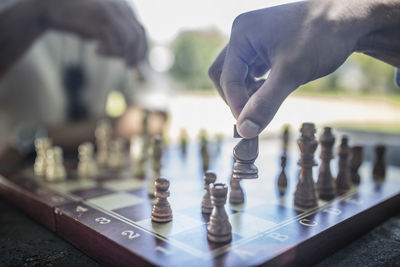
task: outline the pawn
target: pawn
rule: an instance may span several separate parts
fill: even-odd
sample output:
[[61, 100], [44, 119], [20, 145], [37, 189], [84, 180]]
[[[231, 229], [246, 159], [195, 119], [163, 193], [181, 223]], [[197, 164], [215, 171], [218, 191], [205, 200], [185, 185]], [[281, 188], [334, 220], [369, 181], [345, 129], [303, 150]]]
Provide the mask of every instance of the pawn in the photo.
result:
[[84, 178], [91, 178], [97, 175], [98, 171], [96, 162], [94, 158], [94, 148], [93, 144], [89, 142], [85, 142], [78, 147], [78, 155], [79, 161], [77, 169], [78, 176]]
[[48, 150], [46, 154], [46, 175], [45, 177], [46, 181], [53, 182], [65, 180], [66, 176], [66, 172], [65, 168], [63, 164], [63, 156], [62, 149], [58, 146], [48, 149]]
[[344, 135], [342, 138], [341, 143], [338, 149], [339, 162], [338, 173], [336, 181], [336, 186], [337, 192], [338, 194], [342, 194], [346, 192], [350, 189], [350, 181], [348, 163], [349, 148], [348, 144], [348, 140], [347, 136]]
[[333, 158], [333, 154], [335, 139], [334, 135], [333, 135], [330, 127], [325, 127], [323, 132], [319, 139], [319, 141], [321, 148], [320, 156], [321, 160], [318, 177], [317, 184], [317, 188], [320, 198], [324, 200], [331, 200], [335, 195], [335, 185], [334, 180], [331, 173], [330, 162]]
[[351, 181], [354, 183], [352, 184], [360, 184], [360, 176], [358, 172], [358, 170], [362, 163], [363, 159], [363, 147], [361, 146], [353, 146], [351, 149], [351, 156], [349, 165]]
[[36, 156], [34, 164], [34, 172], [35, 176], [42, 177], [46, 176], [46, 154], [48, 149], [52, 147], [51, 140], [48, 138], [39, 138], [35, 140], [35, 144]]
[[373, 170], [373, 178], [376, 180], [383, 180], [385, 177], [386, 172], [385, 165], [385, 155], [386, 149], [384, 145], [377, 145], [375, 149], [375, 160]]
[[169, 187], [170, 184], [168, 180], [164, 178], [158, 178], [155, 182], [156, 191], [155, 191], [154, 195], [156, 199], [154, 206], [153, 204], [152, 213], [152, 221], [154, 222], [163, 223], [172, 221], [172, 211], [169, 203], [167, 199], [170, 195], [170, 192], [168, 191]]
[[244, 203], [244, 193], [240, 183], [241, 180], [240, 179], [236, 179], [232, 177], [231, 176], [230, 183], [230, 187], [229, 202], [232, 204], [240, 204]]
[[210, 217], [210, 221], [207, 227], [207, 237], [209, 241], [217, 243], [224, 243], [228, 242], [232, 240], [232, 228], [230, 223], [226, 212], [224, 206], [226, 202], [228, 188], [226, 184], [220, 183], [210, 184], [211, 201], [213, 205], [213, 209]]
[[216, 179], [216, 174], [210, 171], [207, 171], [204, 175], [204, 179], [205, 185], [204, 183], [204, 188], [206, 191], [205, 195], [203, 196], [202, 205], [202, 213], [205, 214], [209, 214], [212, 212], [213, 206], [211, 202], [209, 187], [210, 184], [215, 183]]
[[286, 191], [287, 187], [287, 176], [285, 172], [287, 157], [286, 153], [283, 153], [281, 157], [281, 170], [277, 183], [279, 192], [282, 196]]
[[113, 169], [116, 169], [124, 167], [126, 163], [126, 158], [124, 152], [124, 142], [122, 139], [118, 138], [113, 140], [110, 143], [110, 148], [108, 162], [108, 166]]

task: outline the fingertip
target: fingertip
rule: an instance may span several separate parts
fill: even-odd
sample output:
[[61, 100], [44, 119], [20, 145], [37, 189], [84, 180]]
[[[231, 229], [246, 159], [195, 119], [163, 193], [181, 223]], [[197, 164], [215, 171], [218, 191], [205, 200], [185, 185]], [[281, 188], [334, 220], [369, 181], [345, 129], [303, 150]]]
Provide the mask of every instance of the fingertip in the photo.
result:
[[246, 139], [250, 139], [255, 137], [259, 135], [261, 128], [259, 125], [250, 119], [245, 119], [243, 122], [239, 123], [238, 127], [238, 131], [241, 136]]

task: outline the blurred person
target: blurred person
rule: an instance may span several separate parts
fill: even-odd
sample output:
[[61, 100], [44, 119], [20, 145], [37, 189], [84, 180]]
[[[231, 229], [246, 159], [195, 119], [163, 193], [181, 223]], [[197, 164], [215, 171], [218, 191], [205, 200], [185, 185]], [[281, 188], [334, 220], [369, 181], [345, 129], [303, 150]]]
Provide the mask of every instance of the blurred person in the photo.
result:
[[[257, 136], [269, 123], [286, 97], [301, 85], [329, 74], [337, 69], [354, 52], [360, 52], [383, 61], [396, 67], [400, 67], [400, 0], [368, 0], [362, 1], [350, 0], [311, 0], [282, 5], [253, 11], [239, 15], [233, 23], [229, 42], [216, 59], [209, 70], [209, 74], [221, 96], [228, 105], [237, 121], [239, 133], [245, 138], [251, 138]], [[264, 76], [269, 71], [268, 77], [265, 79], [259, 78]], [[400, 87], [399, 77], [397, 81]]]
[[2, 167], [10, 167], [33, 150], [33, 142], [36, 137], [48, 134], [55, 144], [61, 145], [65, 148], [75, 149], [78, 143], [92, 139], [96, 121], [105, 116], [105, 108], [108, 94], [113, 90], [120, 90], [131, 107], [135, 102], [135, 83], [140, 76], [134, 67], [146, 58], [147, 43], [144, 29], [137, 19], [131, 6], [125, 0], [72, 0], [68, 1], [34, 0], [5, 1], [0, 0], [0, 51], [1, 57], [0, 70], [0, 158]]

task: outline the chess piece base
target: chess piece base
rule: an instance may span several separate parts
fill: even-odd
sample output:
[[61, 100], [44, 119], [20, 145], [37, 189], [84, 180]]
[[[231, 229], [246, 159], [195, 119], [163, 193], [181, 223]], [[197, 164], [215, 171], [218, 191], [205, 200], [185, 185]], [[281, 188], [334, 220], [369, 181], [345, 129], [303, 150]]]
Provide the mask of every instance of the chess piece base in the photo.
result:
[[247, 163], [235, 162], [233, 168], [233, 173], [232, 178], [237, 179], [257, 179], [258, 177], [258, 168], [252, 163]]

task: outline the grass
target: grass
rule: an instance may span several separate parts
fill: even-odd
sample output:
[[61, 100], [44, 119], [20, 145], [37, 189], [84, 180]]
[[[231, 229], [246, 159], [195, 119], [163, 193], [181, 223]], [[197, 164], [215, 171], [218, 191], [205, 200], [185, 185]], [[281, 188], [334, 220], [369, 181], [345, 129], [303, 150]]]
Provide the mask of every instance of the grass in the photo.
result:
[[352, 130], [370, 132], [388, 133], [393, 134], [400, 134], [400, 124], [398, 125], [351, 125], [341, 124], [343, 125], [338, 124], [340, 125], [335, 125], [335, 129], [336, 128], [344, 130]]

